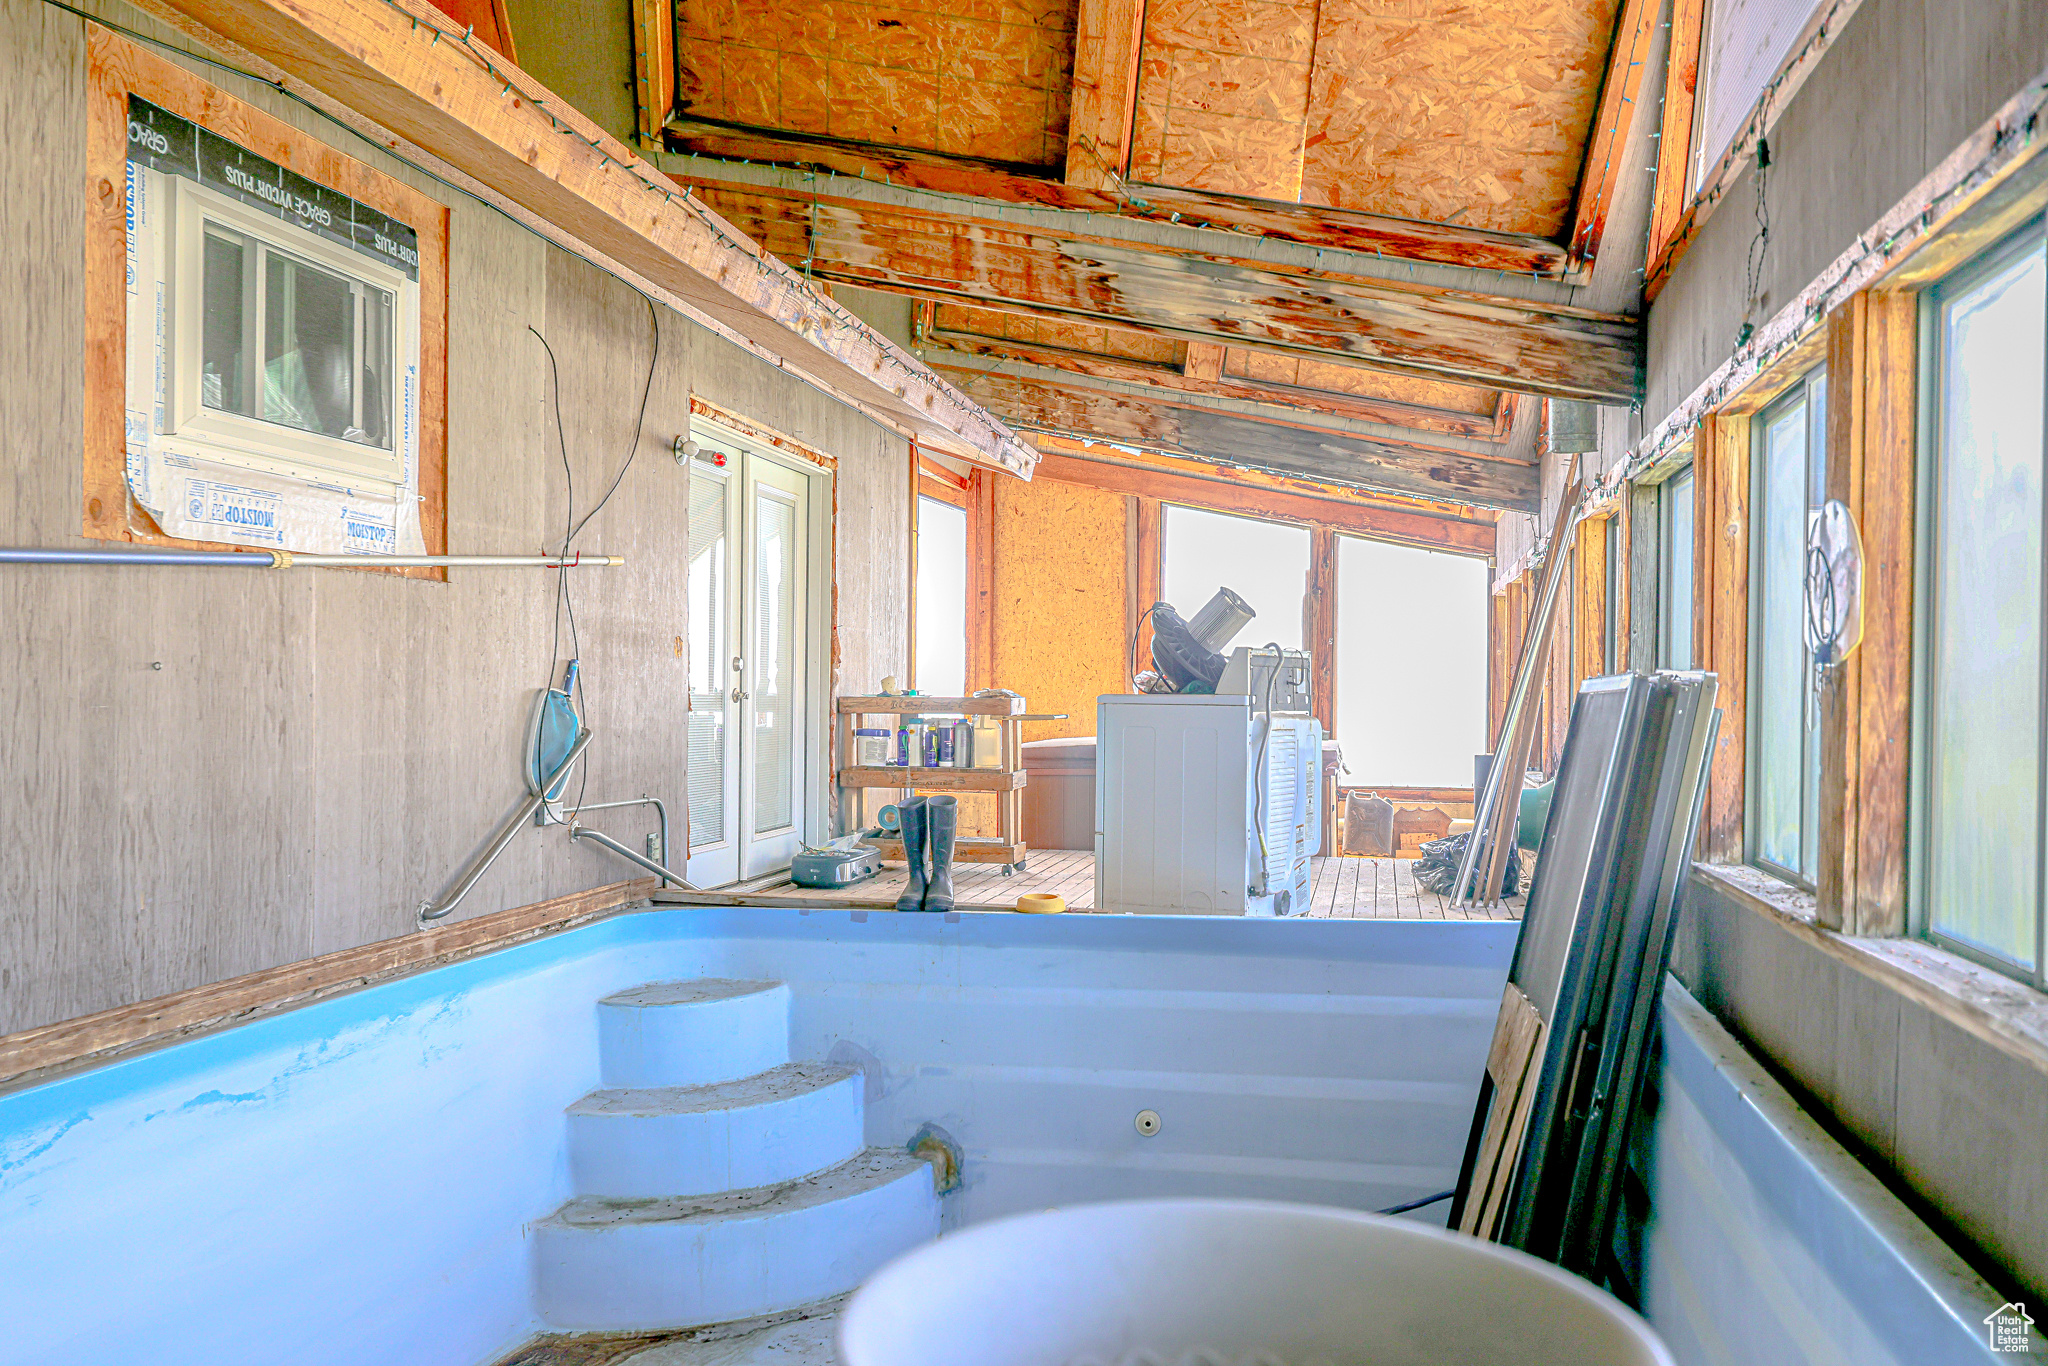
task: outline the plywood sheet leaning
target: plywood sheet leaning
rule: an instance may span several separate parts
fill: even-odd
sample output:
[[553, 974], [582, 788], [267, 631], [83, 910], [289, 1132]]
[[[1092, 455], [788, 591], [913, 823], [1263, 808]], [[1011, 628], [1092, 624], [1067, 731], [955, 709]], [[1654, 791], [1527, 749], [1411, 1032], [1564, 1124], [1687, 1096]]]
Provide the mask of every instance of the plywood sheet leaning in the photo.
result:
[[1515, 984], [1506, 984], [1485, 1071], [1490, 1099], [1477, 1159], [1459, 1209], [1458, 1230], [1489, 1240], [1496, 1239], [1522, 1149], [1547, 1031], [1533, 1003]]

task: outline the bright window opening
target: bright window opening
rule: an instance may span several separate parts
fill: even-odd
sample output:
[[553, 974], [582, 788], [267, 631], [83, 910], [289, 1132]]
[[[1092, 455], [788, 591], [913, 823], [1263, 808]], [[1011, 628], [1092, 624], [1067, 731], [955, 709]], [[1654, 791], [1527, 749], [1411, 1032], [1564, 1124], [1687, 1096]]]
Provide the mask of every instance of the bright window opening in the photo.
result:
[[966, 696], [967, 533], [965, 509], [934, 498], [919, 498], [916, 616], [916, 686], [919, 693], [936, 696]]
[[1336, 734], [1349, 772], [1345, 784], [1384, 787], [1465, 787], [1472, 783], [1474, 755], [1485, 750], [1488, 665], [1488, 567], [1482, 560], [1339, 536], [1337, 548]]
[[1311, 539], [1307, 528], [1168, 504], [1162, 511], [1162, 598], [1190, 620], [1220, 587], [1230, 587], [1257, 613], [1223, 652], [1239, 646], [1274, 644], [1291, 649], [1303, 648], [1303, 604], [1307, 586]]

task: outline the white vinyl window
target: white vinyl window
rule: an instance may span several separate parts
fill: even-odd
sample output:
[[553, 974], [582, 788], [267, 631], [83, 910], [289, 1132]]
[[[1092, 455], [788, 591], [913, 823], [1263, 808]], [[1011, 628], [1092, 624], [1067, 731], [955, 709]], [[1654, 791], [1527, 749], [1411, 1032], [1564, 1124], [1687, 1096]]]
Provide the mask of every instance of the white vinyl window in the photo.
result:
[[407, 475], [398, 434], [400, 370], [418, 364], [418, 288], [401, 272], [183, 178], [167, 180], [172, 206], [166, 251], [172, 344], [164, 377], [166, 433], [218, 462], [316, 482], [366, 483], [394, 490]]
[[966, 696], [967, 516], [963, 507], [920, 495], [918, 516], [916, 626], [916, 680], [918, 692], [932, 696]]
[[1752, 492], [1750, 598], [1750, 735], [1748, 833], [1750, 861], [1803, 885], [1814, 883], [1817, 855], [1819, 763], [1818, 702], [1814, 672], [1805, 637], [1805, 549], [1811, 517], [1825, 500], [1826, 376], [1817, 371], [1799, 381], [1755, 418], [1752, 439]]
[[1914, 898], [1917, 926], [1948, 947], [2043, 985], [2044, 772], [2043, 577], [2044, 361], [2048, 361], [2048, 266], [2040, 222], [1952, 276], [1925, 295], [1921, 323], [1924, 384], [1921, 454], [1918, 651]]

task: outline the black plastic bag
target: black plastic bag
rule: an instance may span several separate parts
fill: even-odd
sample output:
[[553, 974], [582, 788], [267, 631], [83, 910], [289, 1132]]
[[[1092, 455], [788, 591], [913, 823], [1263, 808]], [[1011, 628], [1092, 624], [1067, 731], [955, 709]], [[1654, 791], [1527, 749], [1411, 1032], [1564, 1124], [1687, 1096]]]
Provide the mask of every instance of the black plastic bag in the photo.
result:
[[[1436, 895], [1451, 897], [1466, 846], [1472, 835], [1468, 831], [1423, 843], [1414, 867], [1414, 874], [1419, 885]], [[1500, 896], [1505, 897], [1517, 894], [1520, 882], [1520, 858], [1518, 850], [1511, 850], [1503, 874]], [[1484, 861], [1485, 848], [1482, 844], [1480, 862]]]

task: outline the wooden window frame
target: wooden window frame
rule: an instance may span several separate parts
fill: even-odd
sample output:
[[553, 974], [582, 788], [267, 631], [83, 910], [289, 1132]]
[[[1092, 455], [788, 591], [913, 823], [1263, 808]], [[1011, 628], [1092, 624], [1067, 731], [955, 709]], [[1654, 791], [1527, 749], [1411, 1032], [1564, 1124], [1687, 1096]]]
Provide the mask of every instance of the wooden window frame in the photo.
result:
[[[427, 554], [447, 554], [446, 402], [449, 212], [444, 204], [234, 97], [206, 80], [96, 24], [88, 23], [86, 163], [88, 191], [84, 280], [87, 319], [81, 531], [86, 538], [197, 550], [246, 552], [247, 546], [172, 538], [133, 497], [126, 483], [126, 185], [128, 97], [133, 94], [304, 177], [375, 208], [416, 231], [419, 251], [420, 357], [418, 464], [421, 533]], [[375, 572], [445, 582], [445, 569], [384, 567], [367, 556], [362, 567]]]

